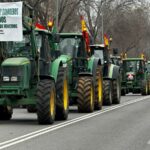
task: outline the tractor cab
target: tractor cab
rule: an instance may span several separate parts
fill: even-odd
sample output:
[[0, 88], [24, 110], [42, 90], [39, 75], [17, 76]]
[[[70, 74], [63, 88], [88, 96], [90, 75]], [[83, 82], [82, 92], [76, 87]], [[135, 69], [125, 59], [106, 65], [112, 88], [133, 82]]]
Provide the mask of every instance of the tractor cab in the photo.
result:
[[82, 34], [78, 33], [60, 33], [60, 53], [70, 61], [72, 65], [70, 67], [72, 66], [72, 70], [73, 76], [77, 76], [78, 74], [78, 73], [82, 72], [86, 72], [88, 67], [87, 68], [88, 62], [87, 57], [88, 59], [88, 54], [85, 47], [85, 42], [83, 37]]
[[[127, 82], [129, 80], [134, 80], [134, 78], [139, 79], [143, 80], [142, 79], [144, 78], [145, 66], [145, 62], [144, 60], [140, 58], [138, 59], [139, 58], [135, 59], [137, 58], [133, 59], [127, 58], [128, 59], [123, 59], [123, 65], [122, 63], [123, 70], [124, 78], [126, 77]], [[132, 78], [130, 77], [133, 76]]]
[[86, 56], [86, 53], [84, 40], [82, 36], [82, 34], [72, 33], [73, 34], [69, 33], [60, 33], [60, 48], [61, 54], [66, 55], [68, 55], [73, 58], [82, 57]]
[[149, 84], [148, 77], [149, 79], [146, 67], [146, 63], [144, 58], [124, 58], [122, 61], [122, 95], [124, 95], [130, 92], [135, 93], [141, 93], [143, 95], [147, 95], [149, 90], [148, 89]]

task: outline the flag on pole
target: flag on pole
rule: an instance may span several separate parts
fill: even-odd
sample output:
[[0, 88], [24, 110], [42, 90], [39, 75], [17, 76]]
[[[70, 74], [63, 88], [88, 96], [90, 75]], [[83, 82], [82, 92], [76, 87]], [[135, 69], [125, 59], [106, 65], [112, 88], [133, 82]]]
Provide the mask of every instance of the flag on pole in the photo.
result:
[[90, 45], [89, 47], [90, 43], [90, 40], [88, 31], [86, 25], [85, 21], [82, 15], [81, 18], [81, 26], [82, 34], [85, 40], [86, 44], [86, 49], [89, 53], [90, 51]]
[[109, 46], [109, 38], [107, 34], [104, 34], [104, 44], [105, 46]]

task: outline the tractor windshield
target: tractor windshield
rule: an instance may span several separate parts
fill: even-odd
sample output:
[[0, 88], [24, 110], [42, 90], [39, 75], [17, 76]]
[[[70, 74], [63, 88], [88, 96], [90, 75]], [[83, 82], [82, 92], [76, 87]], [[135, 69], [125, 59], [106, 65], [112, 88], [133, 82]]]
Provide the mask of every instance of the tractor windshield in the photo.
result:
[[18, 55], [19, 56], [24, 55], [28, 55], [30, 53], [31, 49], [31, 45], [30, 34], [27, 34], [27, 33], [23, 35], [23, 40], [22, 41], [14, 42], [8, 42], [8, 53], [12, 55]]
[[80, 47], [81, 40], [79, 39], [81, 38], [61, 38], [60, 43], [60, 50], [62, 54], [71, 56], [72, 57], [77, 55], [77, 52]]
[[132, 61], [125, 61], [123, 64], [125, 68], [125, 71], [128, 72], [139, 72], [144, 71], [144, 65], [143, 61], [138, 60], [134, 60]]
[[94, 50], [94, 56], [100, 58], [101, 59], [101, 63], [104, 64], [104, 55], [103, 50]]

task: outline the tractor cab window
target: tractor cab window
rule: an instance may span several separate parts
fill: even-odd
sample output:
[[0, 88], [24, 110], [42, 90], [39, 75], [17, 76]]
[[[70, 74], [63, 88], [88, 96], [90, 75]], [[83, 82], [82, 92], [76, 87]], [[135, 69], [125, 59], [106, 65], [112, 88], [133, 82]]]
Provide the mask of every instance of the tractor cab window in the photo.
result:
[[94, 56], [100, 58], [101, 59], [101, 63], [104, 64], [104, 57], [103, 50], [94, 50]]
[[82, 54], [82, 50], [83, 44], [81, 43], [83, 43], [80, 38], [76, 38], [72, 37], [74, 38], [61, 38], [60, 43], [60, 48], [61, 54], [63, 54], [71, 56], [71, 57], [82, 56], [81, 52]]
[[149, 62], [146, 66], [148, 72], [150, 73], [150, 64]]
[[62, 38], [60, 42], [60, 49], [61, 53], [66, 55], [73, 56], [74, 50], [75, 52], [76, 44], [76, 39], [72, 38]]
[[31, 45], [30, 34], [24, 34], [23, 36], [23, 40], [22, 41], [12, 42], [8, 42], [8, 46], [7, 44], [8, 49], [8, 53], [15, 55], [21, 56], [24, 55], [29, 55], [31, 51]]
[[144, 66], [143, 62], [138, 60], [139, 61], [134, 60], [136, 61], [132, 60], [134, 61], [127, 61], [122, 65], [125, 65], [126, 71], [127, 72], [139, 72], [143, 71]]
[[44, 34], [37, 34], [35, 38], [36, 38], [36, 40], [38, 52], [40, 54], [40, 58], [43, 59], [48, 60], [50, 57], [50, 48], [48, 38], [48, 36]]

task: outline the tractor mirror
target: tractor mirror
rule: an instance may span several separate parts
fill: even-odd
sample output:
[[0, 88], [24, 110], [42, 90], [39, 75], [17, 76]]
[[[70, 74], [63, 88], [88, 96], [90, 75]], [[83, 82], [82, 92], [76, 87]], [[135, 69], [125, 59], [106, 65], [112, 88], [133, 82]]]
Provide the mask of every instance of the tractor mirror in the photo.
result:
[[53, 35], [54, 43], [59, 43], [60, 41], [60, 35], [59, 34], [55, 34]]
[[117, 48], [113, 48], [113, 54], [116, 55], [118, 54], [118, 49]]

